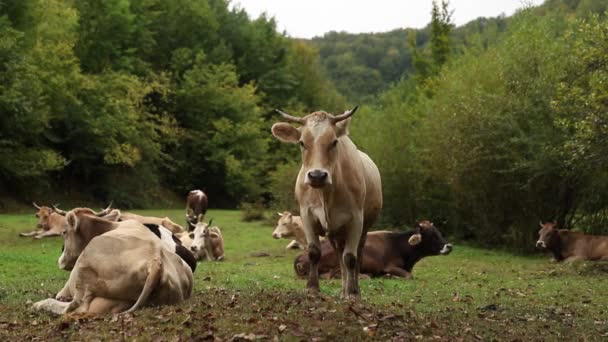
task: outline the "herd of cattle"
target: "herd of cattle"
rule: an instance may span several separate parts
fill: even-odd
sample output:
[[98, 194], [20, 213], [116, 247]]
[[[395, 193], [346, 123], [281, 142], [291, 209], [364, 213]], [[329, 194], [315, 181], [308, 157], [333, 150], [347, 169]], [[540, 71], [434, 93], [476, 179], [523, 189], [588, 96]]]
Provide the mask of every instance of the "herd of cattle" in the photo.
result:
[[[372, 160], [355, 146], [348, 136], [348, 126], [356, 108], [338, 115], [317, 111], [304, 117], [297, 117], [278, 111], [288, 121], [299, 125], [282, 122], [272, 125], [272, 134], [282, 142], [300, 144], [302, 163], [295, 185], [295, 196], [299, 205], [300, 217], [287, 212], [281, 213], [272, 237], [292, 240], [286, 247], [305, 250], [294, 260], [294, 270], [299, 277], [308, 277], [307, 288], [315, 292], [319, 290], [319, 277], [342, 277], [342, 298], [359, 300], [359, 275], [374, 276], [387, 275], [411, 279], [413, 266], [425, 256], [450, 254], [452, 248], [431, 221], [422, 221], [410, 232], [368, 231], [376, 219], [382, 207], [382, 191], [380, 173]], [[197, 263], [202, 260], [218, 261], [224, 259], [224, 241], [220, 228], [204, 222], [209, 199], [203, 191], [193, 190], [187, 195], [186, 229], [168, 218], [142, 216], [109, 207], [99, 212], [86, 208], [77, 208], [66, 212], [55, 207], [36, 206], [39, 222], [36, 231], [19, 235], [39, 238], [63, 235], [64, 245], [58, 264], [60, 268], [71, 272], [68, 281], [55, 297], [34, 303], [34, 308], [59, 314], [74, 313], [102, 314], [133, 311], [144, 305], [157, 305], [178, 303], [190, 297]], [[537, 247], [551, 251], [557, 261], [608, 259], [608, 237], [590, 236], [557, 228], [551, 223], [542, 223]]]

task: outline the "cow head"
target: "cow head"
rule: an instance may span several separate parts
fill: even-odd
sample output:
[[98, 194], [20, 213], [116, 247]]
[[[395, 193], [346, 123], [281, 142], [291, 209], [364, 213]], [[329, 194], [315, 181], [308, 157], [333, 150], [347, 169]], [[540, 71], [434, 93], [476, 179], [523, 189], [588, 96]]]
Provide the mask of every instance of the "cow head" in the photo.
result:
[[212, 218], [209, 223], [205, 223], [201, 221], [197, 223], [194, 230], [191, 235], [192, 241], [190, 249], [195, 256], [198, 257], [198, 252], [203, 250], [205, 246], [206, 240], [210, 237], [211, 233], [211, 224], [213, 220]]
[[539, 231], [539, 238], [536, 243], [536, 247], [540, 249], [546, 249], [551, 247], [557, 245], [558, 239], [559, 239], [558, 232], [556, 228], [556, 222], [543, 223], [541, 220], [540, 225], [541, 229]]
[[301, 124], [302, 126], [297, 128], [288, 123], [275, 123], [272, 127], [272, 134], [281, 141], [289, 143], [299, 144], [302, 152], [302, 166], [305, 173], [304, 184], [318, 189], [332, 184], [332, 177], [335, 167], [338, 153], [341, 148], [340, 138], [348, 134], [349, 118], [354, 114], [358, 107], [354, 108], [339, 115], [334, 115], [321, 111], [310, 114], [305, 117], [295, 117], [278, 110], [280, 114], [290, 122]]
[[272, 234], [274, 239], [279, 239], [293, 236], [294, 234], [292, 226], [293, 222], [293, 216], [290, 212], [286, 211], [282, 213], [278, 213], [279, 217], [280, 217], [278, 221], [275, 229]]
[[39, 210], [38, 211], [35, 215], [38, 219], [37, 228], [47, 230], [51, 229], [50, 228], [50, 224], [51, 216], [54, 212], [53, 209], [45, 206], [39, 207], [34, 201], [33, 203], [34, 207]]
[[408, 241], [411, 245], [421, 249], [430, 254], [435, 255], [441, 254], [442, 255], [446, 255], [451, 252], [453, 247], [451, 243], [447, 243], [439, 230], [435, 227], [433, 223], [427, 220], [422, 220], [418, 225], [415, 232]]
[[78, 258], [84, 249], [93, 238], [115, 228], [112, 223], [119, 220], [120, 214], [120, 210], [112, 210], [101, 218], [93, 210], [86, 208], [77, 208], [70, 211], [65, 214], [66, 220], [65, 229], [63, 233], [64, 240], [64, 244], [62, 249], [62, 253], [58, 260], [58, 268], [70, 271], [74, 266]]

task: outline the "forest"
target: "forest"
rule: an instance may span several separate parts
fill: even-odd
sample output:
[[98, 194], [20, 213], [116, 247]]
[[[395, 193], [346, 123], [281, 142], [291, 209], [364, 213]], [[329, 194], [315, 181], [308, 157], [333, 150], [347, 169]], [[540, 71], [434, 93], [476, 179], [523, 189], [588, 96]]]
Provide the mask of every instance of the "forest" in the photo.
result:
[[608, 4], [601, 0], [548, 0], [540, 6], [523, 8], [510, 17], [480, 18], [460, 27], [453, 26], [449, 2], [436, 3], [427, 27], [374, 34], [331, 32], [311, 40], [294, 39], [278, 31], [272, 17], [251, 18], [243, 9], [225, 0], [1, 0], [0, 13], [0, 212], [33, 202], [92, 203], [111, 202], [122, 208], [155, 208], [182, 203], [188, 190], [200, 187], [208, 193], [212, 207], [262, 206], [271, 210], [297, 209], [292, 189], [300, 159], [297, 148], [278, 143], [270, 134], [270, 126], [279, 120], [275, 107], [299, 116], [319, 109], [336, 113], [360, 104], [349, 133], [357, 145], [374, 159], [382, 175], [385, 204], [378, 227], [401, 228], [424, 218], [433, 220], [451, 237], [522, 252], [533, 247], [539, 221], [556, 221], [558, 225], [596, 234], [608, 232]]

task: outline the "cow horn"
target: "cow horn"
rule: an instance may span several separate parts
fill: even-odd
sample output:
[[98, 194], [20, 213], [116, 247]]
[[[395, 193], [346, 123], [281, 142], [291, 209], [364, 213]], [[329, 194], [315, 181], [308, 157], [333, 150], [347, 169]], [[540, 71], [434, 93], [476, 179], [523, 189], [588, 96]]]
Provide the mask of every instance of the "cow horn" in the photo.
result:
[[305, 123], [305, 119], [301, 117], [296, 117], [288, 114], [278, 109], [275, 109], [276, 113], [277, 112], [289, 121], [297, 123], [304, 124]]
[[59, 209], [57, 207], [59, 204], [55, 205], [51, 205], [51, 206], [55, 213], [59, 214], [60, 215], [64, 216], [68, 213], [67, 212]]
[[351, 116], [357, 111], [358, 107], [359, 106], [355, 106], [353, 109], [346, 111], [342, 114], [334, 116], [332, 114], [331, 119], [334, 124], [335, 123], [342, 121], [349, 118]]
[[104, 209], [95, 215], [98, 217], [101, 217], [106, 215], [109, 214], [112, 209], [111, 207], [113, 202], [114, 201], [111, 201], [108, 206], [108, 207]]
[[539, 225], [542, 227], [544, 227], [544, 225], [541, 219], [539, 222]]
[[32, 202], [33, 206], [37, 209], [41, 209], [40, 205], [39, 207], [35, 202]]

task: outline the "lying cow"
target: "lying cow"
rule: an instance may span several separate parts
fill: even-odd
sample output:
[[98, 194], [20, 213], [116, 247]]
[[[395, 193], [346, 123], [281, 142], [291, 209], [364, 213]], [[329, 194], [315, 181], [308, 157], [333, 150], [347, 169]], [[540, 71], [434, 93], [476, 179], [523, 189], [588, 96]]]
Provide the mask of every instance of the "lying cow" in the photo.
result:
[[201, 260], [206, 259], [212, 261], [220, 261], [224, 259], [224, 239], [218, 226], [211, 226], [212, 220], [210, 220], [208, 224], [199, 220], [195, 227], [193, 234], [194, 234], [193, 240], [190, 248], [196, 259]]
[[287, 245], [286, 249], [305, 249], [306, 243], [306, 239], [303, 228], [302, 223], [300, 216], [296, 216], [292, 215], [288, 210], [282, 213], [278, 213], [279, 217], [276, 227], [272, 234], [273, 239], [278, 239], [285, 238], [289, 239], [293, 238], [294, 239]]
[[33, 304], [34, 309], [44, 310], [59, 314], [77, 313], [98, 314], [114, 313], [126, 311], [131, 312], [146, 304], [154, 304], [158, 305], [178, 303], [190, 297], [193, 285], [193, 268], [181, 257], [167, 247], [168, 240], [159, 232], [160, 239], [153, 233], [154, 227], [147, 227], [134, 220], [111, 222], [86, 213], [72, 210], [66, 216], [66, 227], [64, 249], [58, 262], [61, 269], [72, 270], [64, 288], [57, 296], [72, 297], [71, 302], [64, 302], [51, 298]]
[[589, 260], [593, 261], [600, 260], [608, 260], [608, 236], [599, 236], [587, 235], [580, 232], [576, 232], [565, 229], [556, 229], [556, 223], [544, 223], [540, 222], [539, 239], [536, 243], [536, 247], [542, 249], [551, 251], [556, 261], [561, 262], [561, 261], [570, 262], [580, 260]]
[[172, 221], [170, 218], [166, 217], [162, 218], [150, 216], [144, 216], [132, 213], [125, 212], [121, 214], [120, 221], [127, 220], [134, 220], [139, 222], [143, 224], [150, 224], [155, 225], [162, 226], [168, 229], [175, 234], [178, 234], [184, 231], [182, 226]]
[[[430, 221], [422, 221], [416, 229], [406, 232], [375, 231], [368, 233], [362, 254], [361, 273], [373, 276], [391, 275], [408, 279], [413, 279], [411, 272], [414, 266], [418, 261], [427, 256], [440, 255], [448, 255], [452, 249], [452, 245], [446, 242], [437, 228]], [[322, 242], [321, 258], [319, 264], [319, 273], [325, 278], [340, 277], [340, 269], [336, 253], [328, 240]], [[300, 255], [295, 259], [294, 266], [296, 274], [302, 277], [307, 276], [309, 268], [309, 256], [305, 253]]]
[[34, 207], [38, 209], [38, 212], [34, 215], [38, 218], [37, 229], [28, 233], [20, 233], [19, 236], [27, 237], [32, 236], [36, 239], [40, 239], [44, 237], [57, 236], [63, 235], [64, 228], [65, 222], [65, 218], [59, 214], [55, 213], [53, 209], [49, 207], [44, 206], [40, 207], [35, 203], [33, 203]]

